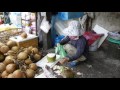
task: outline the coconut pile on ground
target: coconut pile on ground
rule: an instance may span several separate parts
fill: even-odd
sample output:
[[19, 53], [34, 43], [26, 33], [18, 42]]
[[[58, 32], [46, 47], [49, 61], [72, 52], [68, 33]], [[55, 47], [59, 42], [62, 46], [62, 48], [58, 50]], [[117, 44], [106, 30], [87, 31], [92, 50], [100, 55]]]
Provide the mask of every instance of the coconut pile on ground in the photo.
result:
[[37, 72], [38, 68], [36, 64], [36, 62], [40, 60], [42, 56], [41, 52], [35, 47], [29, 46], [31, 47], [26, 48], [22, 47], [18, 47], [16, 43], [12, 41], [8, 41], [6, 44], [0, 43], [0, 78], [34, 78], [34, 77]]

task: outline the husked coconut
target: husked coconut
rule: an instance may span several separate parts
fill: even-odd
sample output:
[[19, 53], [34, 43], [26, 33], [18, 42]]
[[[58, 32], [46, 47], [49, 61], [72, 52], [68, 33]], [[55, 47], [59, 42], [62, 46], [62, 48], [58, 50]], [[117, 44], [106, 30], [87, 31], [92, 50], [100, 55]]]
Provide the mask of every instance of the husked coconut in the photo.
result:
[[26, 60], [28, 56], [29, 55], [25, 52], [20, 52], [17, 57], [17, 59], [22, 60]]
[[7, 53], [9, 51], [9, 47], [7, 46], [1, 46], [0, 51], [3, 53]]
[[7, 78], [15, 78], [13, 74], [12, 73], [8, 75]]
[[31, 69], [27, 69], [26, 72], [27, 79], [28, 78], [34, 78], [35, 74], [35, 71]]
[[8, 78], [6, 77], [10, 74], [6, 71], [3, 71], [1, 75], [3, 79], [4, 78]]
[[16, 78], [24, 78], [24, 74], [21, 70], [17, 69], [19, 70], [15, 70], [13, 73], [13, 76]]
[[36, 54], [39, 53], [38, 49], [36, 48], [32, 48], [32, 53]]
[[16, 53], [14, 51], [10, 50], [7, 52], [7, 55], [14, 55]]
[[15, 52], [17, 52], [19, 49], [19, 47], [17, 46], [13, 46], [11, 50]]
[[29, 65], [29, 64], [33, 63], [32, 62], [29, 58], [25, 60], [25, 64]]
[[21, 36], [23, 39], [27, 38], [27, 35], [24, 31], [21, 35]]
[[2, 73], [5, 69], [6, 68], [5, 64], [1, 63], [0, 64], [0, 72]]
[[35, 54], [34, 57], [35, 60], [37, 61], [41, 59], [41, 55], [37, 54]]
[[29, 68], [33, 70], [37, 70], [37, 65], [35, 63], [31, 63], [30, 65], [29, 63]]
[[6, 67], [6, 71], [9, 73], [13, 73], [16, 69], [17, 65], [16, 67], [16, 64], [8, 64]]
[[10, 48], [17, 45], [18, 44], [14, 41], [9, 40], [7, 43], [7, 46]]
[[4, 62], [5, 65], [7, 65], [15, 62], [11, 59], [5, 59]]
[[5, 57], [0, 51], [0, 62], [4, 61]]

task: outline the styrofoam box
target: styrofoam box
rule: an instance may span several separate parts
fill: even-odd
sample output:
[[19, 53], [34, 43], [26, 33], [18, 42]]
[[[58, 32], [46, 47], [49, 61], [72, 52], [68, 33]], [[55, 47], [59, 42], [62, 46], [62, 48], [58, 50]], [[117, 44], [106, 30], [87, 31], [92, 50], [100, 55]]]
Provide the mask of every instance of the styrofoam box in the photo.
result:
[[21, 42], [26, 41], [32, 39], [39, 37], [38, 36], [30, 34], [27, 34], [27, 38], [24, 39], [20, 36], [15, 36], [10, 38], [10, 40], [16, 41], [17, 42]]
[[24, 39], [20, 36], [15, 36], [10, 38], [10, 40], [15, 41], [19, 47], [30, 47], [28, 46], [38, 47], [38, 36], [30, 34], [27, 34], [28, 37]]

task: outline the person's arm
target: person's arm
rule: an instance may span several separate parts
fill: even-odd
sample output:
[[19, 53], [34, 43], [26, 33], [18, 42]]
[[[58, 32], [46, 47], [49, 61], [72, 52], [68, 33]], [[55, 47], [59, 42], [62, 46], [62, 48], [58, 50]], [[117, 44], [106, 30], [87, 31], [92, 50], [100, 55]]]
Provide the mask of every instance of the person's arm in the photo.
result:
[[82, 41], [78, 42], [77, 47], [77, 51], [75, 55], [71, 57], [72, 56], [66, 56], [70, 59], [68, 60], [71, 61], [78, 59], [80, 56], [81, 58], [82, 53], [83, 54], [85, 47], [86, 43], [83, 39]]
[[68, 37], [62, 38], [64, 39], [60, 41], [60, 44], [63, 45], [69, 42], [70, 40], [71, 39], [67, 36]]

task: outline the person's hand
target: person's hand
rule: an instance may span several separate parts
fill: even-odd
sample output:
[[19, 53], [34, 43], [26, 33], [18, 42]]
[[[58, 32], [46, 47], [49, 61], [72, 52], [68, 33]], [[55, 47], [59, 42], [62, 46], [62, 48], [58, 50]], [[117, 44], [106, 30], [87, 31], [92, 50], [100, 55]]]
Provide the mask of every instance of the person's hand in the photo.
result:
[[63, 59], [58, 62], [61, 64], [63, 64], [69, 61], [69, 58], [65, 57], [66, 58], [61, 58]]

